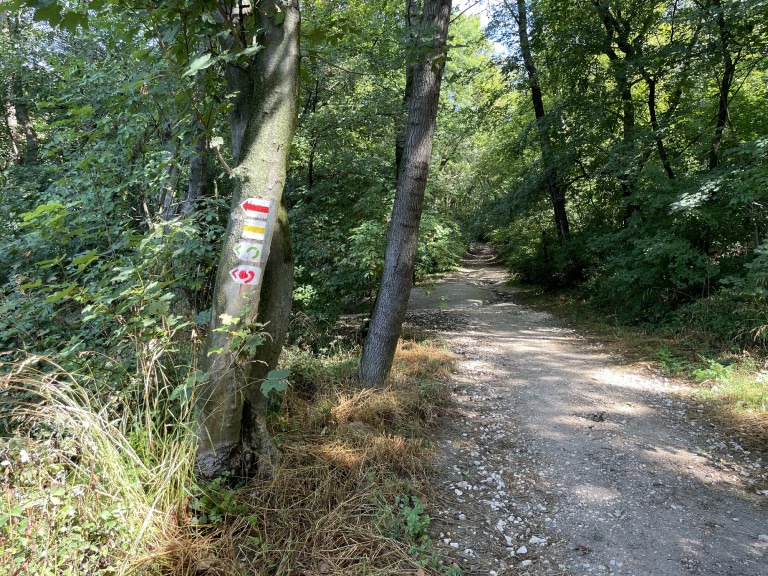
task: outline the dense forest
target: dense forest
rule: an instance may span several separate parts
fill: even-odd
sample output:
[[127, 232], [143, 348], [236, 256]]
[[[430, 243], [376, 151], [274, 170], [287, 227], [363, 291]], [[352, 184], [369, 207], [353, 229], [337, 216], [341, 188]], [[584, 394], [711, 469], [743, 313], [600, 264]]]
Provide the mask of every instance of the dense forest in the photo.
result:
[[[327, 406], [314, 421], [296, 407], [342, 379], [353, 389], [367, 383], [357, 360], [383, 330], [397, 343], [403, 314], [384, 330], [373, 311], [392, 299], [382, 286], [391, 244], [406, 233], [395, 227], [398, 197], [408, 182], [422, 182], [423, 199], [405, 210], [414, 241], [410, 265], [391, 268], [401, 293], [456, 265], [471, 241], [491, 244], [521, 281], [575, 294], [615, 322], [696, 333], [713, 349], [760, 352], [768, 343], [768, 3], [764, 0], [508, 0], [454, 6], [441, 37], [440, 11], [452, 8], [446, 0], [380, 0], [229, 3], [224, 0], [40, 2], [6, 1], [0, 14], [0, 68], [3, 121], [0, 131], [0, 291], [0, 451], [4, 486], [20, 486], [0, 511], [3, 566], [13, 574], [89, 574], [126, 567], [206, 574], [184, 563], [183, 542], [204, 530], [209, 546], [221, 536], [223, 518], [245, 516], [220, 474], [269, 475], [287, 429], [325, 430]], [[240, 205], [250, 197], [269, 198], [278, 214], [259, 302], [220, 297], [237, 249], [231, 231]], [[216, 433], [199, 431], [200, 413], [210, 409], [200, 396], [227, 383], [239, 438], [249, 436], [239, 454], [194, 471], [196, 438], [215, 447]], [[403, 469], [392, 473], [403, 498], [389, 501], [379, 485], [378, 508], [405, 517], [413, 557], [428, 558], [418, 526], [422, 506], [402, 484]], [[269, 553], [258, 513], [229, 531], [259, 553], [265, 573], [291, 573]], [[425, 159], [416, 160], [408, 134], [429, 107], [418, 103], [433, 94], [436, 118]], [[404, 420], [431, 417], [420, 403]], [[256, 384], [238, 391], [238, 377]]]

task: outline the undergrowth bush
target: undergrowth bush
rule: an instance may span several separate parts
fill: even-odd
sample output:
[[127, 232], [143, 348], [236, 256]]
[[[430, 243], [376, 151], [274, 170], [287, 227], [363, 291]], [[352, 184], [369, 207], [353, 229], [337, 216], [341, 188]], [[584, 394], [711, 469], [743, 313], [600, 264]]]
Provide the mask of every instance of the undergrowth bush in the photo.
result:
[[143, 573], [159, 573], [162, 562], [151, 567], [146, 562], [166, 540], [173, 523], [168, 522], [189, 486], [193, 484], [191, 454], [195, 453], [187, 425], [190, 405], [187, 401], [179, 418], [168, 417], [159, 426], [150, 404], [124, 405], [116, 413], [108, 395], [104, 397], [92, 393], [97, 387], [90, 377], [66, 372], [46, 359], [31, 357], [11, 370], [0, 382], [0, 415], [14, 434], [0, 439], [0, 453], [4, 502], [0, 515], [0, 566], [7, 574], [83, 575], [127, 572], [144, 565]]
[[[233, 486], [226, 477], [198, 485], [193, 474], [195, 448], [192, 421], [194, 370], [177, 364], [174, 369], [188, 374], [175, 389], [163, 374], [157, 349], [153, 367], [143, 370], [143, 394], [116, 395], [114, 385], [94, 382], [93, 376], [66, 371], [50, 360], [30, 355], [24, 363], [3, 364], [0, 415], [7, 431], [0, 443], [3, 502], [0, 517], [0, 569], [10, 574], [31, 573], [44, 575], [139, 574], [290, 574], [300, 570], [310, 573], [340, 570], [350, 573], [398, 574], [421, 567], [432, 573], [440, 568], [426, 531], [429, 521], [422, 493], [429, 450], [424, 433], [436, 424], [436, 415], [451, 402], [446, 381], [453, 358], [440, 343], [419, 336], [419, 342], [401, 341], [388, 387], [382, 391], [360, 390], [351, 379], [356, 367], [356, 348], [340, 350], [331, 356], [319, 356], [295, 346], [287, 350], [281, 366], [291, 371], [291, 385], [276, 401], [268, 423], [282, 456], [271, 477]], [[149, 367], [148, 348], [137, 353]]]
[[437, 559], [424, 535], [429, 520], [421, 496], [429, 451], [423, 436], [435, 423], [435, 414], [451, 400], [445, 379], [453, 358], [439, 343], [402, 342], [388, 388], [381, 391], [360, 390], [351, 379], [357, 363], [352, 349], [322, 358], [295, 347], [287, 350], [280, 366], [291, 371], [291, 385], [282, 397], [278, 412], [272, 414], [269, 426], [281, 451], [281, 460], [270, 479], [256, 479], [232, 488], [219, 481], [201, 488], [184, 509], [185, 535], [170, 544], [179, 566], [191, 572], [205, 568], [220, 574], [260, 573], [281, 575], [294, 573], [401, 574], [422, 567], [430, 573], [438, 571]]

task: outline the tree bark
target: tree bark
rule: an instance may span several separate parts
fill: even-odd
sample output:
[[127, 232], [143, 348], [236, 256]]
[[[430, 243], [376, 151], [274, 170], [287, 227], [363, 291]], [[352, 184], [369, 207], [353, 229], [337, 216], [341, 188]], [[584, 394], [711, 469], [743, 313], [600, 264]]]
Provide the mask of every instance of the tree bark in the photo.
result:
[[[565, 202], [565, 192], [560, 182], [559, 174], [552, 157], [551, 143], [547, 128], [544, 123], [546, 115], [538, 72], [531, 50], [527, 19], [527, 8], [524, 0], [517, 0], [517, 21], [521, 52], [524, 64], [531, 88], [531, 95], [540, 143], [548, 191], [553, 208], [554, 219], [560, 244], [564, 243], [570, 236], [570, 231]], [[507, 3], [508, 9], [515, 18], [515, 13]]]
[[8, 131], [11, 148], [11, 160], [13, 164], [18, 165], [22, 164], [21, 141], [21, 135], [19, 131], [17, 114], [11, 87], [11, 82], [9, 82], [6, 90], [5, 107], [5, 121]]
[[715, 136], [709, 151], [709, 160], [708, 164], [709, 170], [714, 170], [719, 165], [719, 150], [729, 118], [729, 101], [730, 91], [735, 77], [736, 67], [730, 52], [730, 43], [731, 33], [725, 21], [720, 1], [715, 0], [713, 4], [719, 9], [716, 19], [720, 35], [721, 53], [723, 61], [723, 73], [718, 85], [718, 112], [715, 131]]
[[[11, 145], [11, 159], [14, 164], [19, 165], [23, 163], [34, 164], [38, 162], [39, 156], [39, 148], [38, 139], [27, 110], [22, 79], [17, 75], [11, 73], [5, 78], [6, 88], [4, 96], [5, 104], [5, 112], [4, 117], [8, 132]], [[0, 15], [0, 29], [5, 36], [12, 37], [18, 37], [17, 24], [9, 23], [8, 12], [2, 11]], [[22, 139], [26, 146], [22, 155]], [[24, 135], [23, 140], [22, 137], [22, 130]]]
[[208, 140], [203, 130], [198, 133], [198, 139], [196, 145], [195, 154], [190, 163], [189, 179], [187, 197], [183, 205], [181, 212], [181, 217], [185, 218], [191, 214], [199, 200], [207, 195], [207, 148]]
[[428, 177], [442, 78], [445, 64], [446, 44], [451, 11], [451, 0], [425, 0], [420, 28], [425, 34], [431, 32], [431, 42], [421, 48], [427, 52], [413, 70], [412, 89], [405, 140], [399, 168], [394, 206], [388, 233], [382, 282], [376, 301], [356, 378], [363, 387], [379, 387], [383, 385], [391, 369], [406, 310], [412, 282], [424, 196]]
[[649, 114], [659, 157], [667, 175], [669, 180], [674, 180], [675, 176], [667, 154], [665, 145], [662, 137], [661, 130], [657, 116], [656, 103], [656, 90], [657, 80], [651, 75], [646, 73], [645, 77], [648, 88], [648, 102]]
[[[415, 42], [418, 36], [416, 29], [416, 20], [418, 16], [419, 7], [417, 0], [406, 0], [405, 21], [405, 28], [408, 33], [409, 43]], [[413, 87], [413, 72], [414, 68], [412, 60], [408, 59], [406, 63], [405, 77], [406, 83], [403, 98], [403, 102], [405, 110], [409, 110]], [[396, 155], [395, 170], [396, 178], [399, 173], [404, 150], [407, 138], [407, 122], [398, 132], [396, 136]]]
[[[277, 362], [288, 325], [293, 282], [293, 259], [287, 213], [282, 201], [288, 153], [296, 126], [298, 107], [299, 56], [299, 17], [298, 0], [269, 0], [257, 4], [256, 22], [263, 31], [259, 41], [264, 47], [250, 62], [250, 74], [228, 74], [229, 88], [240, 92], [235, 105], [248, 107], [247, 121], [236, 156], [240, 160], [232, 175], [235, 180], [231, 218], [226, 232], [218, 268], [207, 350], [221, 350], [207, 356], [205, 368], [209, 378], [200, 388], [197, 399], [199, 427], [198, 436], [197, 469], [202, 476], [211, 478], [229, 471], [235, 478], [269, 473], [277, 453], [266, 427], [267, 399], [260, 390], [261, 383]], [[250, 196], [274, 201], [279, 210], [260, 289], [235, 283], [228, 272], [240, 263], [234, 251], [243, 228], [241, 204]], [[227, 316], [238, 319], [236, 330], [255, 331], [257, 319], [268, 336], [251, 357], [243, 358], [230, 349], [233, 335], [224, 329]], [[244, 111], [235, 110], [232, 129], [233, 149], [237, 146]], [[276, 24], [275, 13], [280, 13], [284, 19]], [[247, 101], [241, 95], [252, 93], [252, 100]]]
[[177, 209], [176, 195], [179, 176], [178, 155], [178, 151], [176, 148], [162, 152], [162, 157], [164, 164], [162, 172], [163, 176], [161, 181], [160, 194], [158, 202], [158, 209], [160, 217], [164, 222], [169, 222], [176, 217]]
[[39, 149], [38, 138], [28, 113], [26, 99], [24, 95], [24, 89], [20, 79], [16, 78], [13, 83], [14, 85], [15, 107], [17, 117], [25, 137], [26, 148], [24, 156], [24, 164], [37, 164], [39, 160]]

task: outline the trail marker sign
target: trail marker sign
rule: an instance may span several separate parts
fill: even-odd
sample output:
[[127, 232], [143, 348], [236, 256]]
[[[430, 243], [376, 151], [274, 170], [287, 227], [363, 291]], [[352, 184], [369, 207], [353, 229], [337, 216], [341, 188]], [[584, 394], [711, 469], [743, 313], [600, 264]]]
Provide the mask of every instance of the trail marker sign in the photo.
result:
[[229, 271], [229, 273], [236, 283], [251, 286], [258, 286], [261, 280], [262, 270], [261, 268], [252, 266], [241, 265]]
[[261, 242], [248, 242], [242, 239], [234, 248], [234, 252], [238, 259], [260, 266], [264, 266], [266, 262], [263, 257], [264, 251], [264, 244]]
[[256, 287], [260, 286], [263, 269], [267, 261], [277, 209], [276, 201], [272, 200], [255, 198], [248, 198], [239, 205], [244, 212], [242, 232], [239, 240], [232, 249], [239, 260], [248, 264], [242, 264], [229, 272], [234, 281], [240, 284]]

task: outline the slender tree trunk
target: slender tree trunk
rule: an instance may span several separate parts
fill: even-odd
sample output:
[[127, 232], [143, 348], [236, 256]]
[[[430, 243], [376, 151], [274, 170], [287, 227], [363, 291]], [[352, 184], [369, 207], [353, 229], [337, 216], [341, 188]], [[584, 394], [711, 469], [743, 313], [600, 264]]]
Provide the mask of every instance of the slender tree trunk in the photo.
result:
[[183, 205], [181, 212], [181, 217], [185, 218], [194, 211], [195, 207], [199, 200], [207, 195], [207, 147], [208, 141], [203, 131], [199, 131], [195, 154], [190, 164], [189, 181], [188, 186], [187, 197]]
[[[419, 6], [417, 0], [406, 0], [405, 21], [405, 26], [409, 39], [409, 43], [414, 43], [418, 36], [416, 25], [419, 10]], [[405, 80], [406, 80], [403, 102], [406, 110], [410, 110], [410, 104], [413, 88], [413, 75], [414, 67], [412, 62], [409, 58], [406, 62]], [[407, 138], [407, 123], [401, 127], [396, 136], [396, 178], [399, 173], [403, 154]]]
[[663, 139], [661, 134], [661, 130], [657, 116], [656, 103], [656, 90], [657, 82], [655, 78], [649, 74], [645, 74], [648, 88], [648, 104], [649, 114], [656, 144], [660, 160], [670, 181], [675, 178], [673, 170], [667, 154]]
[[8, 129], [9, 138], [11, 146], [11, 159], [13, 164], [18, 165], [22, 164], [21, 141], [21, 135], [19, 131], [17, 113], [9, 83], [7, 90], [5, 106], [5, 122]]
[[[622, 155], [630, 161], [634, 161], [636, 151], [635, 142], [635, 129], [636, 125], [634, 101], [632, 95], [632, 82], [630, 76], [630, 62], [642, 56], [641, 41], [640, 35], [632, 39], [633, 35], [628, 18], [622, 18], [619, 11], [620, 5], [614, 5], [615, 14], [610, 5], [603, 4], [600, 0], [592, 0], [602, 20], [606, 33], [604, 45], [604, 53], [614, 66], [615, 71], [613, 75], [616, 82], [622, 104]], [[631, 168], [626, 169], [620, 177], [620, 184], [623, 196], [627, 202], [624, 219], [625, 224], [633, 214], [640, 210], [640, 206], [630, 200], [634, 193], [636, 178], [635, 174], [640, 172], [649, 154], [639, 164], [639, 168], [634, 174]], [[615, 42], [625, 57], [620, 58], [613, 47]]]
[[179, 176], [178, 155], [178, 151], [174, 149], [164, 151], [162, 155], [164, 163], [158, 207], [160, 218], [165, 222], [169, 222], [176, 217], [177, 207], [177, 188]]
[[[239, 91], [235, 106], [244, 106], [250, 111], [234, 110], [231, 119], [233, 144], [239, 163], [233, 173], [235, 181], [231, 218], [226, 232], [218, 268], [207, 348], [213, 352], [207, 356], [206, 369], [209, 379], [200, 388], [198, 397], [199, 437], [197, 469], [205, 477], [213, 477], [227, 471], [238, 477], [269, 473], [277, 453], [266, 428], [267, 399], [260, 390], [261, 383], [276, 364], [288, 325], [293, 281], [293, 260], [287, 214], [282, 198], [286, 175], [287, 157], [296, 126], [298, 106], [299, 55], [299, 18], [298, 0], [268, 0], [257, 4], [256, 23], [264, 31], [258, 42], [265, 46], [250, 62], [250, 74], [228, 74], [229, 90]], [[250, 196], [275, 202], [278, 213], [260, 288], [236, 283], [229, 271], [243, 263], [234, 252], [244, 230], [241, 204]], [[236, 330], [250, 332], [258, 328], [254, 323], [258, 320], [268, 336], [253, 356], [243, 357], [231, 349], [234, 341], [225, 321], [228, 317], [237, 319]], [[285, 19], [276, 25], [273, 17], [277, 7]], [[249, 101], [242, 97], [250, 92], [253, 98]], [[247, 117], [246, 127], [242, 129], [242, 120]]]
[[24, 89], [20, 78], [16, 78], [13, 83], [14, 85], [15, 107], [18, 120], [24, 134], [26, 146], [24, 157], [25, 164], [37, 164], [39, 160], [39, 149], [38, 138], [28, 113]]
[[[709, 153], [709, 170], [716, 169], [719, 163], [719, 150], [723, 137], [725, 129], [729, 121], [729, 101], [730, 91], [734, 80], [736, 68], [730, 52], [729, 42], [731, 34], [721, 11], [717, 16], [717, 21], [720, 33], [721, 50], [723, 62], [723, 72], [718, 87], [718, 112], [714, 138]], [[720, 9], [720, 2], [716, 0], [714, 4]]]
[[383, 385], [391, 369], [406, 310], [411, 287], [424, 197], [428, 176], [443, 72], [446, 43], [451, 11], [451, 0], [425, 0], [420, 29], [425, 33], [432, 32], [428, 54], [414, 67], [407, 129], [398, 173], [397, 188], [390, 227], [388, 232], [382, 283], [376, 300], [357, 375], [358, 380], [363, 387], [378, 387]]
[[[553, 208], [554, 218], [558, 237], [561, 244], [565, 242], [570, 236], [570, 230], [565, 203], [565, 192], [559, 180], [559, 174], [552, 157], [551, 144], [547, 128], [544, 123], [546, 113], [543, 102], [543, 96], [536, 65], [533, 58], [528, 30], [527, 11], [525, 0], [517, 0], [517, 20], [521, 52], [531, 87], [531, 96], [541, 144], [542, 160], [546, 174], [547, 186]], [[508, 10], [514, 15], [512, 8], [507, 4]]]
[[[4, 79], [6, 86], [3, 96], [4, 102], [4, 118], [8, 131], [9, 138], [11, 146], [11, 160], [13, 164], [19, 165], [23, 162], [22, 151], [22, 137], [19, 128], [19, 120], [18, 116], [16, 91], [17, 81], [10, 72]], [[8, 19], [8, 12], [4, 11], [0, 11], [0, 31], [7, 37], [11, 37], [11, 28]]]

